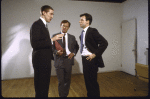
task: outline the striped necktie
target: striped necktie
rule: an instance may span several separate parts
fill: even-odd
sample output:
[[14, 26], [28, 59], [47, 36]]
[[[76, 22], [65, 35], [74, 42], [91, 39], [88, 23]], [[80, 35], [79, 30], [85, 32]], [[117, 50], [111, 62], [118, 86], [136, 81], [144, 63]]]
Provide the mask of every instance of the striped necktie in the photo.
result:
[[80, 53], [82, 53], [83, 49], [83, 45], [84, 47], [83, 42], [83, 35], [84, 29], [81, 33], [81, 46]]

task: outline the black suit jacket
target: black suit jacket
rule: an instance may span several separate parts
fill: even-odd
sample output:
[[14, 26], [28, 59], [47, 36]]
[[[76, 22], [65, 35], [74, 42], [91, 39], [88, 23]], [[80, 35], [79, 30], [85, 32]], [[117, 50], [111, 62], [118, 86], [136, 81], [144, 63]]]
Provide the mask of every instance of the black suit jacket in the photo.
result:
[[46, 28], [44, 23], [43, 23], [41, 19], [40, 19], [36, 21], [32, 24], [30, 31], [30, 39], [31, 45], [33, 49], [32, 58], [45, 58], [49, 59], [50, 62], [52, 58], [53, 59], [54, 59], [53, 56], [51, 41], [48, 29]]
[[[90, 51], [92, 53], [93, 53], [97, 56], [95, 57], [97, 61], [96, 63], [98, 66], [99, 67], [104, 67], [104, 63], [102, 57], [103, 52], [105, 51], [108, 45], [108, 43], [106, 39], [99, 33], [97, 29], [89, 27], [86, 32], [85, 39], [85, 44], [89, 52]], [[80, 38], [81, 41], [81, 34], [79, 38]]]
[[[79, 49], [79, 46], [76, 40], [75, 36], [72, 35], [68, 33], [68, 48], [70, 52], [75, 54], [76, 55]], [[60, 56], [56, 55], [57, 51], [55, 47], [55, 43], [53, 41], [53, 46], [54, 60], [54, 66], [56, 67], [60, 65], [61, 63], [62, 65], [63, 60], [63, 56], [59, 57]], [[62, 39], [56, 41], [63, 47], [62, 40]], [[71, 65], [74, 65], [74, 57], [69, 61], [71, 61]], [[57, 33], [52, 36], [54, 36], [58, 34], [62, 34], [61, 33]]]

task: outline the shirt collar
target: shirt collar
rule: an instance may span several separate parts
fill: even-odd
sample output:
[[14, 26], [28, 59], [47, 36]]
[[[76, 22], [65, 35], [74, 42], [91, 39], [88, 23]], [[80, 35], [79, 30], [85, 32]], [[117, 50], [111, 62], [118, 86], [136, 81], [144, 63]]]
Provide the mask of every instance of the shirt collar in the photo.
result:
[[66, 34], [67, 35], [69, 33], [63, 33], [61, 30], [61, 34]]
[[88, 25], [84, 30], [85, 34], [86, 32], [89, 27]]
[[45, 25], [46, 27], [46, 22], [41, 16], [40, 18], [43, 22]]

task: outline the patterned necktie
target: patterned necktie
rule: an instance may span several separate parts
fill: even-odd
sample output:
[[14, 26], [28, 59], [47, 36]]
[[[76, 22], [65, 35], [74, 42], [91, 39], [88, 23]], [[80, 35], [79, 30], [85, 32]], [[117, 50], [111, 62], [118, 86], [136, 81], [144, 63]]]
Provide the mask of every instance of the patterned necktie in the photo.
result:
[[47, 23], [46, 25], [47, 30], [48, 28]]
[[48, 31], [48, 25], [46, 23], [46, 28]]
[[45, 26], [48, 32], [49, 38], [50, 36], [48, 28], [48, 25], [46, 23], [46, 26]]
[[66, 51], [65, 46], [66, 46], [65, 39], [65, 35], [67, 34], [64, 34], [63, 39], [63, 44], [64, 52], [63, 50], [64, 54], [65, 55], [66, 55]]
[[81, 33], [81, 46], [80, 53], [82, 53], [83, 49], [83, 35], [84, 29]]

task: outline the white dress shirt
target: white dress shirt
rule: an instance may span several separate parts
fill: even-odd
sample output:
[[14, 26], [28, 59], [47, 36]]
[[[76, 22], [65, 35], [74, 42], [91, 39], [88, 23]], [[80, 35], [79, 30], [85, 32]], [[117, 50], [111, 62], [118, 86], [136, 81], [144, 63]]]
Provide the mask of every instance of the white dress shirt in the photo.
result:
[[83, 43], [84, 47], [83, 45], [83, 50], [81, 54], [81, 56], [91, 55], [92, 53], [88, 51], [86, 46], [85, 43], [85, 37], [87, 30], [89, 27], [89, 26], [85, 28], [83, 34]]
[[45, 28], [47, 23], [45, 20], [45, 18], [44, 20], [41, 16], [40, 18], [43, 22], [45, 24]]
[[[65, 33], [65, 43], [66, 47], [65, 45], [66, 52], [66, 56], [67, 56], [72, 52], [69, 51], [68, 44], [68, 33]], [[64, 34], [62, 31], [60, 32], [63, 34]], [[62, 38], [62, 43], [63, 41], [63, 36]]]

